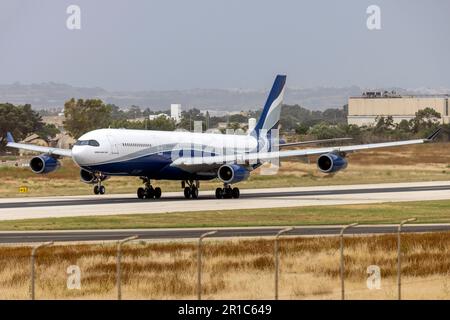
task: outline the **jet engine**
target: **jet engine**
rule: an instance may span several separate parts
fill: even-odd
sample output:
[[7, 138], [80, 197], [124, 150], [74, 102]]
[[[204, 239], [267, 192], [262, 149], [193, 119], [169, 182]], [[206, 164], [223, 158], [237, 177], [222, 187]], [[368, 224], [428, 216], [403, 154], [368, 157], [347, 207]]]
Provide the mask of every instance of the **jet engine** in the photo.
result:
[[220, 167], [217, 174], [219, 179], [225, 183], [228, 184], [232, 184], [245, 180], [249, 177], [249, 171], [245, 168], [239, 165], [234, 164], [230, 165], [229, 164], [225, 164]]
[[317, 165], [320, 171], [324, 173], [333, 173], [346, 168], [348, 163], [346, 159], [344, 157], [337, 154], [332, 153], [328, 153], [320, 156], [317, 160]]
[[36, 156], [32, 158], [29, 164], [30, 167], [32, 171], [33, 172], [37, 174], [44, 174], [52, 172], [56, 170], [60, 166], [60, 162], [55, 158], [51, 156], [45, 154], [41, 154], [43, 155]]

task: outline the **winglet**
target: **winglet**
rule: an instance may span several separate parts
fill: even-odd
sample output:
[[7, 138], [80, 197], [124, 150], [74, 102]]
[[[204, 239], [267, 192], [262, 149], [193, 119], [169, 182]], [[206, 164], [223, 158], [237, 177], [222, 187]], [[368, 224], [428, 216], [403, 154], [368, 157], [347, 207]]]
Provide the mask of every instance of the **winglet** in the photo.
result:
[[436, 130], [425, 139], [427, 141], [425, 142], [430, 142], [436, 139], [437, 136], [441, 133], [442, 129], [442, 127], [440, 127]]
[[14, 143], [14, 139], [11, 133], [9, 132], [7, 132], [6, 137], [6, 141], [9, 143]]

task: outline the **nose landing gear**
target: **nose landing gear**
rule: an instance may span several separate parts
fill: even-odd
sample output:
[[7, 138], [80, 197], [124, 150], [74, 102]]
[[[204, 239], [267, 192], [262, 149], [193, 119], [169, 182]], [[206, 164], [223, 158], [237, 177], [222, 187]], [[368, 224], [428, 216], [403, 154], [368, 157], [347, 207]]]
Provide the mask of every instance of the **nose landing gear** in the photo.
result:
[[162, 194], [162, 190], [158, 187], [154, 188], [153, 187], [149, 178], [145, 177], [140, 177], [143, 182], [145, 186], [144, 188], [141, 187], [137, 189], [137, 195], [139, 199], [158, 199], [160, 198]]
[[93, 191], [95, 195], [102, 195], [106, 193], [106, 189], [105, 186], [102, 185], [102, 181], [106, 179], [101, 173], [96, 173], [95, 176], [96, 185], [94, 186]]
[[93, 190], [94, 192], [94, 194], [99, 195], [99, 194], [102, 195], [106, 193], [106, 189], [105, 186], [101, 185], [100, 186], [96, 185]]

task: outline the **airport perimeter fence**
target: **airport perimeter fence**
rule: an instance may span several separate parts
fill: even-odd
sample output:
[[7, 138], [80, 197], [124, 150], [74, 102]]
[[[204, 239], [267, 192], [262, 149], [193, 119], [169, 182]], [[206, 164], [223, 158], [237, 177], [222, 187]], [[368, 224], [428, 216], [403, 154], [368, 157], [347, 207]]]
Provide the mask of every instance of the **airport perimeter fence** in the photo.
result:
[[[407, 286], [434, 282], [442, 284], [450, 295], [450, 272], [445, 276], [412, 281], [402, 281], [402, 257], [401, 242], [402, 228], [404, 224], [417, 220], [413, 218], [402, 221], [398, 226], [397, 231], [397, 265], [396, 284], [382, 285], [385, 289], [390, 290], [390, 296], [399, 300], [402, 299], [403, 286]], [[339, 248], [335, 251], [339, 251], [339, 275], [340, 289], [339, 296], [334, 292], [320, 292], [320, 290], [310, 295], [303, 295], [301, 299], [334, 299], [339, 298], [343, 300], [349, 297], [354, 299], [367, 288], [346, 289], [345, 268], [345, 244], [344, 240], [345, 232], [352, 228], [357, 228], [358, 224], [355, 223], [343, 226], [339, 234]], [[281, 230], [273, 236], [273, 258], [274, 262], [273, 277], [273, 295], [268, 295], [264, 294], [263, 299], [296, 299], [296, 294], [279, 294], [280, 280], [280, 237], [289, 235], [296, 227], [290, 227]], [[197, 270], [196, 281], [196, 299], [202, 300], [203, 284], [203, 260], [204, 242], [205, 238], [213, 235], [218, 231], [210, 231], [201, 235], [197, 241], [196, 266]], [[138, 236], [132, 236], [117, 242], [115, 262], [115, 281], [116, 299], [122, 300], [122, 249], [125, 244], [138, 239]], [[39, 255], [39, 251], [43, 248], [54, 245], [54, 242], [46, 242], [33, 247], [29, 256], [30, 262], [29, 285], [29, 298], [33, 300], [36, 299], [36, 261]]]

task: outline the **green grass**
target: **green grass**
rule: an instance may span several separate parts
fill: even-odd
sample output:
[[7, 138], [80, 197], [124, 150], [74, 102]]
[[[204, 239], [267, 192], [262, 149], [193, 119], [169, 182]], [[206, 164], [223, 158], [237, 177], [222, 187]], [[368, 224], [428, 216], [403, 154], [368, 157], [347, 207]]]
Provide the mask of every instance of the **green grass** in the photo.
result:
[[195, 212], [119, 215], [58, 218], [32, 219], [9, 221], [0, 221], [0, 230], [41, 230], [88, 229], [119, 229], [142, 228], [168, 228], [191, 227], [231, 227], [260, 226], [313, 225], [318, 224], [323, 225], [344, 224], [356, 222], [368, 224], [397, 223], [406, 218], [416, 217], [418, 223], [434, 223], [443, 222], [450, 223], [450, 200], [436, 201], [410, 202], [375, 204], [303, 207], [266, 209], [226, 210]]

